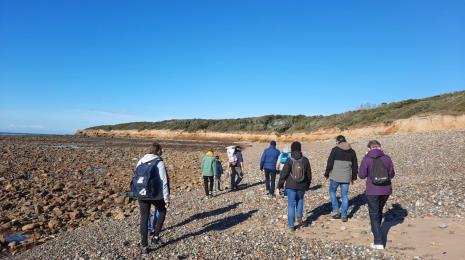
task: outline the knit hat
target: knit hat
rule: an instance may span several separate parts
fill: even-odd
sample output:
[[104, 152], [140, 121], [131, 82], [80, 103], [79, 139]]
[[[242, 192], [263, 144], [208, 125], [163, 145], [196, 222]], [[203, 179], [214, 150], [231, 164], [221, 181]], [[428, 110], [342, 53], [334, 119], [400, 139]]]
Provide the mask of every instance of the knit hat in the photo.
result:
[[214, 155], [213, 150], [209, 150], [206, 155], [209, 156], [213, 156]]
[[294, 141], [291, 145], [291, 151], [293, 152], [298, 151], [296, 152], [301, 152], [301, 143], [296, 141], [295, 143]]

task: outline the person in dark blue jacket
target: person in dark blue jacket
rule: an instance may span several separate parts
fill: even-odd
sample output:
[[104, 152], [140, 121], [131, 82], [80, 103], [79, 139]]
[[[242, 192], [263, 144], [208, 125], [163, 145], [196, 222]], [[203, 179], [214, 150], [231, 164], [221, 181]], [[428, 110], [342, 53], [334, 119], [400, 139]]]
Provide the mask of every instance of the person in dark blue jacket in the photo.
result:
[[260, 163], [260, 170], [265, 172], [265, 179], [266, 191], [269, 197], [275, 197], [275, 181], [276, 177], [277, 169], [276, 170], [277, 161], [280, 155], [280, 151], [276, 147], [276, 142], [271, 140], [270, 146], [266, 149], [264, 151], [261, 158]]

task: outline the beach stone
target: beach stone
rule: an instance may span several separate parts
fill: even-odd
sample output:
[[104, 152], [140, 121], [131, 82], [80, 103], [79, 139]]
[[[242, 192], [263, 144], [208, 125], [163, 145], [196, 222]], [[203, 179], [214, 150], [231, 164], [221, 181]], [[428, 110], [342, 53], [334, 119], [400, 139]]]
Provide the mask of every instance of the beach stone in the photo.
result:
[[27, 232], [32, 230], [37, 227], [38, 227], [38, 224], [34, 223], [29, 224], [25, 225], [24, 225], [21, 230], [24, 232]]
[[56, 229], [61, 223], [60, 221], [56, 219], [53, 219], [49, 221], [47, 225], [48, 225], [48, 228], [52, 230], [52, 229]]

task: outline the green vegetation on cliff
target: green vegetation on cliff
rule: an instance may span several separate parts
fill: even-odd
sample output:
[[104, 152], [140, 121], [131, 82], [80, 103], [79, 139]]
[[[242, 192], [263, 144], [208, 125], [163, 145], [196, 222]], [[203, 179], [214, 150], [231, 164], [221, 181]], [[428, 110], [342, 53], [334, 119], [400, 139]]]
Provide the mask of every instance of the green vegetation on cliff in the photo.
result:
[[368, 125], [381, 122], [388, 123], [398, 119], [405, 119], [416, 115], [429, 114], [447, 114], [456, 115], [465, 113], [465, 91], [460, 91], [431, 97], [423, 99], [411, 99], [399, 102], [389, 103], [385, 103], [370, 109], [363, 109], [327, 116], [309, 116], [299, 115], [295, 116], [283, 115], [270, 115], [257, 117], [234, 119], [223, 119], [219, 120], [207, 119], [171, 120], [156, 122], [136, 122], [113, 125], [105, 125], [88, 128], [94, 130], [98, 129], [107, 130], [181, 130], [191, 132], [200, 131], [223, 132], [235, 132], [239, 131], [250, 132], [274, 132], [278, 133], [309, 132], [319, 129], [329, 127], [337, 127], [344, 129], [351, 127]]

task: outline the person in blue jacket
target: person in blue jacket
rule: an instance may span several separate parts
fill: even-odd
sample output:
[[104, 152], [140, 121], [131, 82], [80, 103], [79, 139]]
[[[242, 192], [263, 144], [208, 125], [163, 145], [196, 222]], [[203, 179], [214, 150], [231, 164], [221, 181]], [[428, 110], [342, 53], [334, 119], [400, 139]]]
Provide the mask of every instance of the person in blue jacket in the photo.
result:
[[275, 182], [277, 170], [276, 165], [277, 165], [277, 161], [280, 155], [280, 151], [276, 147], [276, 142], [271, 140], [269, 148], [265, 149], [261, 157], [260, 164], [260, 171], [264, 171], [265, 177], [265, 184], [267, 193], [270, 198], [275, 197]]

